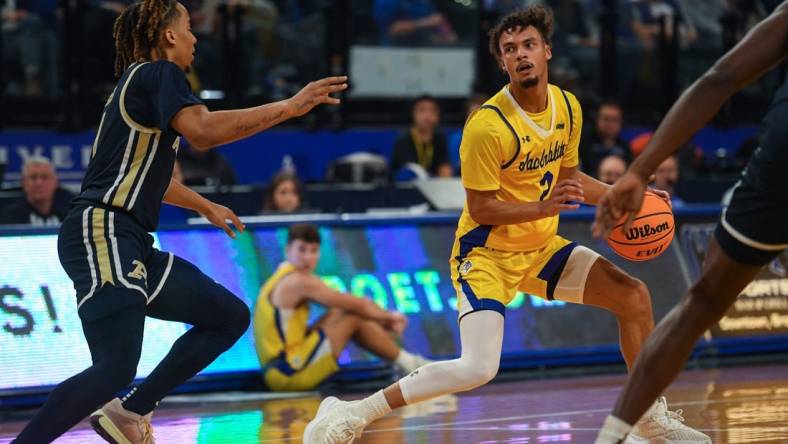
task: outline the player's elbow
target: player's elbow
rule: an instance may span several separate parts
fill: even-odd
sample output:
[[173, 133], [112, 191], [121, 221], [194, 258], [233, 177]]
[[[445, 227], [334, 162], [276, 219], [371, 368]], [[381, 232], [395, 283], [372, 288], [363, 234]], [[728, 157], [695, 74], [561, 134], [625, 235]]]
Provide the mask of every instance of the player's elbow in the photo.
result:
[[494, 224], [491, 220], [491, 214], [486, 205], [485, 202], [477, 200], [468, 200], [468, 210], [469, 214], [473, 220], [478, 224], [483, 225], [487, 225]]
[[184, 135], [188, 141], [191, 147], [198, 151], [205, 151], [210, 149], [218, 145], [211, 135], [208, 130], [201, 128], [194, 131], [187, 135]]

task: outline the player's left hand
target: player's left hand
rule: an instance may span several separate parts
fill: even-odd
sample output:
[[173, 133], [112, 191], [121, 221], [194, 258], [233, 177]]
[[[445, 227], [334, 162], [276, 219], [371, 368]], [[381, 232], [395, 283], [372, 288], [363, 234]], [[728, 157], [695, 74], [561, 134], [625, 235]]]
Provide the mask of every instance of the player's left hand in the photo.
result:
[[667, 203], [670, 208], [672, 209], [672, 203], [670, 194], [666, 191], [653, 188], [648, 188], [648, 192], [650, 192], [656, 195], [656, 196], [660, 198]]
[[236, 238], [236, 234], [227, 222], [230, 221], [239, 233], [243, 233], [245, 229], [245, 226], [234, 212], [228, 208], [219, 204], [212, 202], [203, 216], [213, 225], [224, 230], [227, 235], [234, 239]]
[[624, 227], [626, 231], [642, 205], [647, 183], [644, 179], [633, 173], [628, 171], [604, 194], [596, 208], [595, 220], [592, 226], [592, 232], [595, 237], [607, 236], [612, 228], [625, 216], [627, 217]]
[[335, 76], [321, 79], [309, 83], [296, 94], [287, 101], [291, 108], [293, 117], [302, 116], [318, 105], [323, 104], [339, 105], [340, 99], [330, 95], [346, 90], [348, 86], [347, 82], [348, 76]]

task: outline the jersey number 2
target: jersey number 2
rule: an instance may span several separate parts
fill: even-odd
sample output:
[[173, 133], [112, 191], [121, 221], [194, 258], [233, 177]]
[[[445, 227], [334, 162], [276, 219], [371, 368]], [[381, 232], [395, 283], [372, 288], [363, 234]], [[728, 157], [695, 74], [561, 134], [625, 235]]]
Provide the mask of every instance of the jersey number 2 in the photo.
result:
[[550, 191], [552, 185], [553, 179], [553, 173], [547, 171], [539, 182], [541, 186], [546, 186], [546, 189], [542, 193], [540, 197], [540, 201], [543, 201], [548, 195]]

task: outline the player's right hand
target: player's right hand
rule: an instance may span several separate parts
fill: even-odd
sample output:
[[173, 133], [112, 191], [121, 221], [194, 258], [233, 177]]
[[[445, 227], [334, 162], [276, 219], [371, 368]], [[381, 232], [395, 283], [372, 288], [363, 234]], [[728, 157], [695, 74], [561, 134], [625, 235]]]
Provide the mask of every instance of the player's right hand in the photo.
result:
[[579, 203], [584, 202], [584, 192], [582, 186], [579, 181], [572, 179], [566, 179], [558, 182], [549, 197], [545, 200], [540, 202], [540, 212], [546, 217], [554, 216], [563, 211], [579, 209]]
[[293, 117], [297, 117], [305, 114], [318, 105], [323, 104], [329, 104], [336, 105], [340, 103], [340, 99], [331, 96], [332, 93], [336, 93], [347, 89], [348, 76], [336, 76], [325, 78], [311, 82], [303, 88], [295, 95], [287, 100], [291, 108]]
[[616, 182], [604, 195], [597, 206], [595, 219], [592, 228], [592, 232], [595, 237], [608, 236], [612, 228], [618, 224], [623, 216], [627, 217], [623, 230], [626, 232], [641, 207], [648, 182], [640, 176], [629, 171], [619, 178]]

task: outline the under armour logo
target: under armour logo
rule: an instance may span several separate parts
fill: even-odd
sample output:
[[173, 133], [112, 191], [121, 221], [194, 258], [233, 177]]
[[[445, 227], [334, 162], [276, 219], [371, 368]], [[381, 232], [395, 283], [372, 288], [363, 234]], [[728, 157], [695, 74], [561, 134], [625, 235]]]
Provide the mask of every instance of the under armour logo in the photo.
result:
[[131, 278], [145, 280], [143, 281], [147, 282], [147, 273], [145, 265], [141, 262], [137, 260], [132, 260], [132, 264], [134, 267], [134, 269], [126, 275]]
[[556, 124], [556, 129], [563, 129], [565, 128], [565, 124], [563, 122]]
[[522, 143], [530, 142], [531, 140], [530, 136], [524, 136], [526, 137], [521, 137]]
[[418, 369], [416, 370], [415, 370], [408, 376], [413, 377], [414, 377], [419, 373]]

